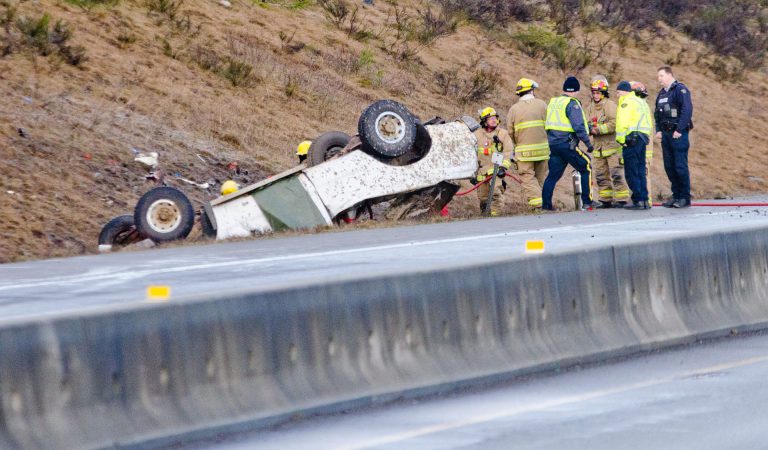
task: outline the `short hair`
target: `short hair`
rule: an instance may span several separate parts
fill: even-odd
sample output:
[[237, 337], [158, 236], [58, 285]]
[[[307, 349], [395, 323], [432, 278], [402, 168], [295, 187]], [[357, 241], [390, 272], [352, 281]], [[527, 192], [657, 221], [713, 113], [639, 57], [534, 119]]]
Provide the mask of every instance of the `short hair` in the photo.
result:
[[666, 65], [658, 68], [657, 71], [663, 71], [670, 75], [673, 75], [673, 71], [671, 67], [667, 65]]

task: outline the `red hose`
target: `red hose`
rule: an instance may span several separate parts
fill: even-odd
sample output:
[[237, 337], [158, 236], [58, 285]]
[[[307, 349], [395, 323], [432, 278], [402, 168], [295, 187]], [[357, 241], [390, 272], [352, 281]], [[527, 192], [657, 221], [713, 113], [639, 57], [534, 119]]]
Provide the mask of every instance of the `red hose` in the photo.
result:
[[[698, 202], [696, 203], [692, 203], [691, 206], [698, 207], [768, 207], [768, 202], [762, 202], [740, 203], [733, 203], [735, 202], [727, 203], [716, 203]], [[653, 206], [662, 206], [662, 203], [653, 203]]]
[[[486, 183], [490, 181], [491, 177], [488, 177], [487, 179], [475, 185], [471, 188], [463, 192], [456, 193], [455, 196], [463, 196], [468, 194], [474, 191], [480, 187], [481, 185]], [[504, 177], [509, 177], [519, 184], [522, 184], [522, 182], [519, 178], [514, 175], [507, 173]]]

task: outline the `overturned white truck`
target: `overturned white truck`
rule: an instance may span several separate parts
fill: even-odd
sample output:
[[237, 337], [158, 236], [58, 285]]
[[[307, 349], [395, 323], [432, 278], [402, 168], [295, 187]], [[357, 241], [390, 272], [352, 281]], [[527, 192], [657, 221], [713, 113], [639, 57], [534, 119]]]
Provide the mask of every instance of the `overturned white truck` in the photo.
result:
[[[367, 107], [358, 121], [358, 135], [352, 137], [340, 132], [325, 133], [314, 140], [309, 150], [307, 163], [206, 203], [200, 215], [200, 222], [205, 235], [221, 239], [246, 236], [285, 229], [302, 229], [331, 225], [344, 218], [358, 215], [376, 203], [388, 202], [387, 215], [392, 218], [411, 217], [432, 211], [438, 211], [449, 202], [459, 187], [455, 181], [472, 177], [477, 170], [476, 139], [473, 133], [479, 126], [470, 116], [447, 122], [438, 118], [422, 123], [401, 104], [390, 100], [380, 100]], [[189, 199], [178, 189], [161, 185], [144, 194], [135, 207], [134, 214], [115, 218], [103, 228], [99, 239], [100, 249], [105, 250], [141, 239], [163, 242], [186, 238], [195, 223], [195, 211]]]

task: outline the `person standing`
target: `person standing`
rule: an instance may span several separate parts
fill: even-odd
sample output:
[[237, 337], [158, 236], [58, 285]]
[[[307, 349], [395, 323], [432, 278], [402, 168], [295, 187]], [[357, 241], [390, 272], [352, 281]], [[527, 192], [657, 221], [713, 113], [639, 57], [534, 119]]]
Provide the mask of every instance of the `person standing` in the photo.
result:
[[583, 153], [578, 147], [579, 140], [587, 146], [587, 152], [591, 153], [594, 149], [589, 137], [587, 125], [587, 120], [580, 102], [576, 97], [580, 89], [580, 83], [575, 77], [569, 76], [563, 84], [563, 95], [551, 99], [548, 105], [545, 125], [550, 151], [550, 156], [548, 168], [549, 172], [545, 180], [542, 192], [542, 209], [553, 211], [552, 198], [555, 187], [569, 164], [581, 174], [582, 200], [582, 210], [588, 210], [592, 208], [591, 164], [589, 156]]
[[544, 101], [536, 98], [534, 92], [539, 86], [534, 80], [523, 78], [518, 81], [516, 88], [516, 95], [520, 98], [510, 109], [507, 115], [508, 129], [515, 146], [512, 158], [517, 162], [517, 169], [522, 183], [522, 187], [528, 206], [534, 209], [542, 207], [542, 187], [547, 174], [547, 167], [550, 153], [545, 125], [547, 105]]
[[661, 139], [665, 171], [671, 183], [672, 197], [661, 205], [670, 208], [687, 208], [691, 205], [690, 178], [688, 165], [689, 139], [689, 133], [693, 128], [692, 116], [693, 108], [690, 90], [686, 86], [675, 79], [671, 67], [663, 66], [658, 69], [657, 76], [661, 89], [656, 99], [654, 115], [657, 139]]
[[[651, 180], [651, 169], [654, 147], [654, 140], [650, 139], [645, 152], [645, 161], [646, 173], [647, 189], [649, 196], [649, 207], [652, 203], [652, 193], [651, 189], [652, 185]], [[629, 81], [632, 89], [638, 97], [642, 99], [647, 111], [648, 116], [651, 117], [651, 112], [646, 99], [648, 96], [648, 92], [646, 87], [642, 82], [634, 81]], [[655, 126], [653, 126], [652, 136], [656, 134]], [[654, 125], [654, 121], [652, 121], [652, 125]]]
[[619, 97], [616, 122], [616, 141], [623, 146], [623, 151], [624, 166], [627, 182], [632, 192], [632, 205], [625, 206], [625, 209], [636, 210], [643, 210], [650, 209], [648, 198], [645, 162], [645, 155], [646, 147], [651, 138], [652, 126], [650, 115], [644, 101], [638, 97], [632, 89], [630, 83], [622, 80], [617, 87], [617, 93]]
[[506, 129], [501, 128], [499, 117], [495, 109], [491, 107], [487, 107], [480, 111], [480, 128], [474, 132], [478, 143], [478, 170], [475, 176], [469, 181], [473, 184], [483, 183], [477, 190], [481, 213], [485, 211], [491, 187], [491, 181], [485, 181], [494, 175], [495, 168], [493, 162], [493, 154], [498, 152], [506, 155], [496, 174], [500, 178], [494, 184], [494, 191], [492, 197], [490, 212], [490, 216], [498, 216], [503, 206], [503, 195], [505, 188], [503, 181], [507, 170], [512, 166], [506, 152], [511, 152], [514, 145]]
[[629, 191], [624, 176], [624, 170], [620, 162], [620, 152], [621, 146], [615, 141], [615, 133], [617, 104], [609, 98], [609, 86], [605, 77], [597, 76], [591, 84], [591, 98], [586, 107], [586, 116], [589, 122], [590, 135], [594, 141], [595, 149], [593, 153], [595, 178], [598, 189], [598, 203], [595, 208], [610, 208], [615, 206], [620, 208], [626, 205], [629, 198]]

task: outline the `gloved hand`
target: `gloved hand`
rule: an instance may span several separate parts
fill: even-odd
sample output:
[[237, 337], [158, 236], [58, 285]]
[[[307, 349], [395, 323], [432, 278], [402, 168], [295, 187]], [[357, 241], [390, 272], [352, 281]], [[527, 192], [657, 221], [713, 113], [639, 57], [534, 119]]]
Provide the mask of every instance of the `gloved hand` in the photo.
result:
[[594, 146], [590, 144], [587, 148], [587, 152], [591, 154], [594, 150]]
[[506, 168], [503, 166], [499, 166], [498, 170], [497, 171], [497, 176], [500, 178], [504, 178], [506, 175]]
[[469, 179], [469, 181], [473, 186], [478, 184], [478, 180], [477, 178], [473, 176], [473, 177]]
[[599, 134], [599, 130], [598, 127], [591, 127], [590, 131], [590, 135], [597, 136]]

